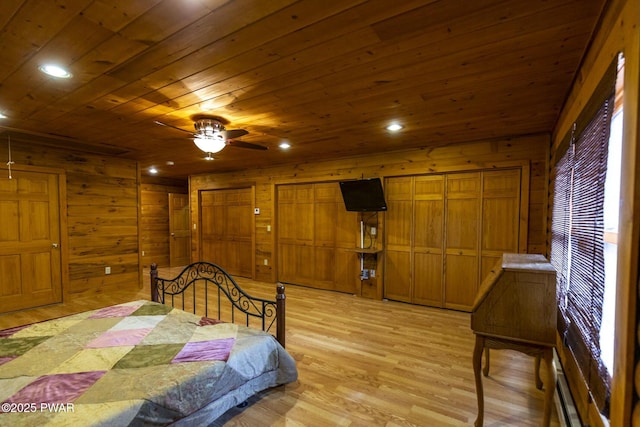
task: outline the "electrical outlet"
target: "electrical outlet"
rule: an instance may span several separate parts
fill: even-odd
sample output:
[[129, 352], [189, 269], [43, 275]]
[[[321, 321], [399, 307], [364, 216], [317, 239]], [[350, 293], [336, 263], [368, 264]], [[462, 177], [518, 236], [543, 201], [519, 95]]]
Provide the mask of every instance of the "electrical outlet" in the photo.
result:
[[271, 225], [267, 225], [266, 230], [268, 232], [272, 231], [271, 230]]
[[266, 267], [268, 264], [268, 259], [264, 259], [263, 262], [263, 263]]
[[377, 228], [375, 227], [371, 227], [370, 229], [370, 233], [372, 236], [376, 236], [377, 234]]
[[141, 254], [144, 258], [145, 255], [145, 251], [142, 251]]
[[374, 269], [372, 269], [369, 271], [370, 275], [371, 278], [375, 278], [376, 276], [376, 270]]
[[111, 268], [110, 266], [106, 266], [105, 269], [105, 274], [107, 275], [111, 274]]

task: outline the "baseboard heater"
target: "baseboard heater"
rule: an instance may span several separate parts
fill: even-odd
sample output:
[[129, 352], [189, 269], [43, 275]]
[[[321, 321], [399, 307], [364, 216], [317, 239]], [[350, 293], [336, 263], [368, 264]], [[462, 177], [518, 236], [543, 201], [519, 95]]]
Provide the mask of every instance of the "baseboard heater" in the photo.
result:
[[560, 426], [565, 427], [581, 427], [582, 425], [571, 394], [561, 363], [555, 350], [554, 351], [554, 360], [557, 372], [557, 379], [556, 392], [554, 396], [554, 399], [559, 420]]

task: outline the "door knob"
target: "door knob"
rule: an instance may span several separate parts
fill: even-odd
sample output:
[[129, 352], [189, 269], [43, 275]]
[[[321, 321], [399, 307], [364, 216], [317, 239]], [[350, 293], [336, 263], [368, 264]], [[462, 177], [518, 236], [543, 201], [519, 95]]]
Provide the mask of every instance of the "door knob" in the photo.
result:
[[52, 248], [58, 248], [58, 243], [52, 243]]

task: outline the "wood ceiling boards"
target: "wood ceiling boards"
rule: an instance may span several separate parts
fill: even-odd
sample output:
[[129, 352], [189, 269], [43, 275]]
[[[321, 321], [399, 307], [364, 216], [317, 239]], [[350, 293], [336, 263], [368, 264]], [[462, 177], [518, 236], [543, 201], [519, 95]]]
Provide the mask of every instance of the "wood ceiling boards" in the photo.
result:
[[[468, 2], [456, 0], [367, 1], [219, 0], [61, 0], [54, 2], [27, 0], [4, 0], [0, 14], [0, 111], [9, 117], [0, 121], [0, 138], [9, 133], [22, 136], [16, 143], [28, 143], [30, 134], [39, 143], [80, 149], [136, 159], [144, 170], [155, 164], [166, 177], [185, 177], [189, 174], [255, 168], [409, 148], [423, 147], [552, 131], [598, 19], [605, 0], [487, 0]], [[226, 118], [229, 129], [242, 128], [250, 132], [240, 140], [269, 147], [267, 152], [227, 147], [209, 163], [185, 133], [155, 124], [155, 120], [193, 131], [192, 116], [205, 113]], [[68, 67], [74, 76], [66, 81], [42, 75], [37, 67], [50, 60]], [[383, 128], [395, 119], [406, 127], [395, 135]], [[284, 139], [293, 146], [285, 153], [277, 146]]]

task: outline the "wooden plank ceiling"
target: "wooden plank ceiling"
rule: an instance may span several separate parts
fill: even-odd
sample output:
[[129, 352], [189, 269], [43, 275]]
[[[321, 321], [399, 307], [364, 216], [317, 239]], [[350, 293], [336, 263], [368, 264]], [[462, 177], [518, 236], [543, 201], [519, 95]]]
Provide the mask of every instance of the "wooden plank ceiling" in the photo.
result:
[[[552, 131], [606, 0], [301, 0], [2, 0], [0, 11], [0, 111], [8, 117], [0, 121], [0, 142], [10, 134], [14, 144], [45, 144], [137, 159], [144, 170], [155, 164], [163, 177], [184, 177], [193, 173], [228, 171], [310, 161], [407, 148], [426, 147], [499, 137]], [[244, 128], [250, 133], [239, 140], [269, 147], [265, 152], [228, 146], [209, 163], [184, 132], [155, 124], [155, 120], [193, 131], [193, 115], [208, 114], [225, 118], [228, 129]], [[68, 67], [74, 77], [64, 80], [43, 75], [38, 66], [50, 61]], [[393, 134], [384, 129], [392, 120], [404, 124], [403, 131]], [[284, 139], [292, 145], [286, 152], [277, 147]]]

